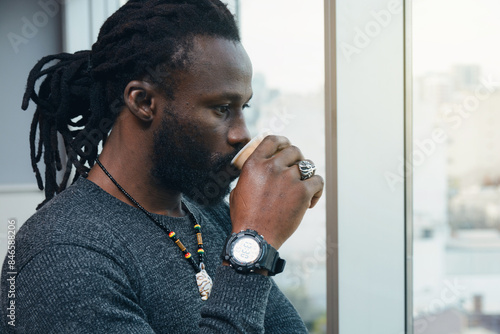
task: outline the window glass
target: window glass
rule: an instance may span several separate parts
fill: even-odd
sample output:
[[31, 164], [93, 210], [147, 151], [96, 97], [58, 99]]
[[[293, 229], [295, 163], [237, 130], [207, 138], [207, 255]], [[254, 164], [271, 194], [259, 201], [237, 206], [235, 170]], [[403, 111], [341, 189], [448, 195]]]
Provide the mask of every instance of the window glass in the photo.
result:
[[413, 304], [415, 333], [466, 334], [479, 333], [483, 334], [500, 333], [500, 61], [500, 48], [498, 44], [500, 2], [492, 0], [415, 0], [412, 7], [413, 69], [413, 209], [413, 253]]
[[[297, 0], [243, 0], [239, 2], [240, 24], [243, 43], [252, 61], [254, 74], [253, 83], [254, 96], [251, 101], [246, 117], [252, 136], [267, 128], [276, 134], [287, 136], [293, 144], [301, 149], [305, 157], [314, 161], [321, 175], [325, 176], [324, 139], [324, 46], [323, 1], [319, 0], [305, 2]], [[288, 261], [284, 273], [276, 276], [275, 280], [298, 310], [311, 333], [326, 333], [326, 278], [325, 205], [324, 196], [314, 209], [308, 211], [300, 227], [282, 247], [279, 254]]]

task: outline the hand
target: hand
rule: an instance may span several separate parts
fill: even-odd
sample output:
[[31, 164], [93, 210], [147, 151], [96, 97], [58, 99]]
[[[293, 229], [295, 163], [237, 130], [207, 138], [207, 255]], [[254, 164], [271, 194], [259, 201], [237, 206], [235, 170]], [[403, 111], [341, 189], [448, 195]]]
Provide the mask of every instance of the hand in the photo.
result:
[[243, 166], [239, 180], [236, 186], [230, 194], [230, 213], [234, 232], [249, 229], [255, 230], [264, 237], [267, 242], [277, 249], [292, 235], [300, 223], [307, 209], [314, 207], [322, 194], [324, 182], [322, 177], [316, 175], [306, 180], [301, 180], [299, 170], [296, 164], [305, 158], [297, 147], [291, 145], [287, 138], [280, 136], [267, 136], [247, 160]]

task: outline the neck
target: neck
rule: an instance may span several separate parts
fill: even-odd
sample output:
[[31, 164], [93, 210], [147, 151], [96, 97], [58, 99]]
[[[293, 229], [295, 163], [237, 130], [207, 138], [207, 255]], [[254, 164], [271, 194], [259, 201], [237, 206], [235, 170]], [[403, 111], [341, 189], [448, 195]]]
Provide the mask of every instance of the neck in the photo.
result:
[[[99, 158], [100, 161], [105, 168], [116, 181], [131, 197], [148, 211], [153, 213], [177, 217], [185, 216], [186, 212], [183, 208], [181, 200], [182, 197], [180, 192], [167, 189], [160, 187], [150, 174], [152, 164], [149, 157], [144, 148], [136, 150], [126, 144], [112, 145], [118, 141], [112, 139], [113, 134], [111, 134]], [[125, 203], [135, 207], [137, 206], [119, 189], [99, 166], [95, 164], [89, 173], [87, 179], [93, 182], [110, 194]], [[115, 134], [115, 138], [120, 135]]]

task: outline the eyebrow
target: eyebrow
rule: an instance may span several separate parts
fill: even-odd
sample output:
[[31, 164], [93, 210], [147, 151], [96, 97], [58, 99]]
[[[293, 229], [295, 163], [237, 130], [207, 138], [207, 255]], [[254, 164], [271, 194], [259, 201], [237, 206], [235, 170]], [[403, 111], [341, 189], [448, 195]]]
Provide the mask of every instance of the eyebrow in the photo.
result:
[[[243, 96], [241, 94], [237, 93], [226, 92], [216, 96], [217, 100], [221, 98], [234, 101], [235, 100], [243, 100]], [[249, 98], [245, 101], [245, 103], [249, 102], [252, 99], [253, 95], [253, 91]]]
[[253, 97], [253, 91], [252, 93], [248, 99], [247, 99], [246, 103], [248, 103]]

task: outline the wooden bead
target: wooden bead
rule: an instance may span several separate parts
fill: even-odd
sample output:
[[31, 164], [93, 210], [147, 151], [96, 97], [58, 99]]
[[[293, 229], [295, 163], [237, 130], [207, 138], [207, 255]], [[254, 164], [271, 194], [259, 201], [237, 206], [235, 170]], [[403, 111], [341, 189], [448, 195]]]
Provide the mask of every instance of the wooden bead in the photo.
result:
[[175, 242], [176, 244], [181, 250], [182, 251], [184, 252], [186, 249], [186, 248], [178, 238]]

